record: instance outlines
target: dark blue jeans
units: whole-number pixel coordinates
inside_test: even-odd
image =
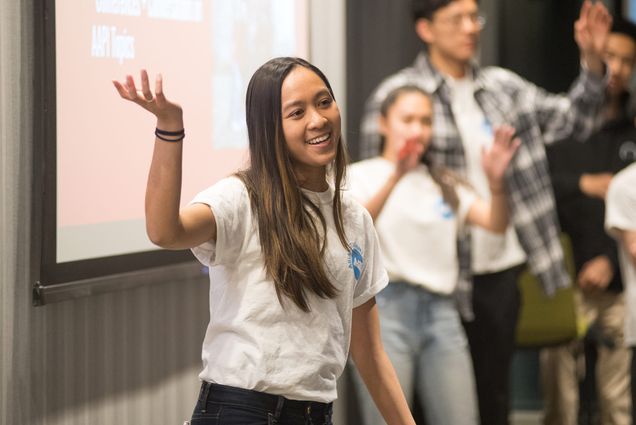
[[[326,403],[290,400],[280,396],[211,383],[203,382],[201,388],[196,406],[190,421],[191,425],[332,425],[332,403]]]

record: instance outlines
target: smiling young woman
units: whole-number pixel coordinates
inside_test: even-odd
[[[203,344],[202,385],[191,423],[200,425],[331,424],[332,401],[336,399],[336,383],[350,352],[388,424],[415,424],[394,372],[380,341],[377,309],[374,297],[389,281],[379,257],[378,243],[369,214],[341,190],[347,159],[345,148],[341,141],[340,114],[330,86],[320,69],[299,58],[272,58],[255,72],[249,84],[246,101],[250,159],[249,167],[199,193],[187,207],[179,209],[183,140],[182,108],[164,97],[161,79],[157,79],[155,93],[150,91],[147,73],[142,72],[142,89],[138,92],[131,76],[125,83],[114,83],[121,96],[142,106],[157,117],[157,135],[146,194],[146,219],[149,237],[160,246],[175,249],[191,248],[199,260],[210,268],[210,320]]]

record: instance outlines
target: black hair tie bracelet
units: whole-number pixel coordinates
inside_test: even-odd
[[[167,131],[156,128],[155,131],[155,135],[158,139],[169,142],[177,142],[182,141],[185,137],[185,133],[184,129],[177,131]]]

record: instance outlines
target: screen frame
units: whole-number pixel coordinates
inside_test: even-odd
[[[56,43],[55,0],[45,0],[34,3],[34,92],[33,115],[34,119],[32,201],[31,270],[33,274],[32,301],[34,306],[152,284],[185,281],[196,279],[206,280],[207,272],[188,250],[179,251],[155,250],[60,263],[56,260],[57,250],[57,157],[56,92]]]

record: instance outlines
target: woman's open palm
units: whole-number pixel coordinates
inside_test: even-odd
[[[513,138],[516,130],[512,127],[507,125],[503,125],[495,129],[494,139],[491,147],[482,149],[482,166],[490,182],[498,182],[502,180],[506,169],[521,143],[520,138]]]
[[[149,79],[146,70],[141,70],[141,90],[137,90],[133,77],[128,75],[125,82],[113,81],[115,87],[122,98],[133,102],[139,105],[153,114],[160,120],[166,122],[182,122],[182,110],[181,106],[168,100],[163,93],[163,83],[161,74],[157,75],[155,83],[155,90],[154,95],[150,88]]]

